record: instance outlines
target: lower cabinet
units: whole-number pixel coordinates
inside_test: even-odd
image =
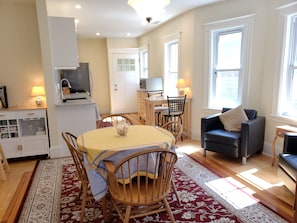
[[[31,156],[42,155],[49,155],[49,149],[48,132],[47,123],[46,108],[40,108],[38,109],[11,109],[0,111],[0,142],[2,146],[7,158],[15,158]]]
[[[151,92],[149,91],[137,90],[137,99],[138,113],[139,119],[144,120],[146,120],[145,103],[145,99],[152,96],[162,96],[163,92],[164,91],[157,91]]]

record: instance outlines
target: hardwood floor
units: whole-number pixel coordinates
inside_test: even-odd
[[[277,176],[277,165],[271,166],[272,158],[262,154],[257,154],[249,158],[246,165],[242,165],[240,159],[235,159],[223,156],[219,154],[208,152],[205,158],[202,154],[202,150],[200,146],[200,141],[188,139],[184,139],[184,141],[177,143],[178,149],[188,154],[194,159],[198,161],[209,169],[213,171],[221,177],[230,177],[243,185],[251,193],[265,205],[270,208],[283,217],[292,223],[292,206],[294,198],[292,194],[282,184],[282,183]],[[23,191],[30,178],[29,177],[34,170],[36,164],[36,160],[29,161],[9,162],[11,169],[11,173],[7,173],[7,181],[0,181],[0,210],[0,218],[1,222],[13,222],[13,216],[17,214],[14,210],[18,208],[14,205],[21,201],[24,195]],[[145,124],[141,122],[136,114],[128,114],[129,118],[133,121],[134,124]]]
[[[28,160],[26,161],[19,161],[9,162],[10,169],[11,169],[10,173],[6,173],[6,177],[7,177],[6,181],[0,181],[0,221],[4,223],[5,222],[9,223],[13,222],[18,214],[19,207],[23,204],[23,198],[27,191],[27,186],[29,184],[37,162],[36,160]]]

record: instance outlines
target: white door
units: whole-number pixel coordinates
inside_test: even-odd
[[[138,49],[117,49],[110,52],[111,65],[110,70],[110,82],[111,104],[111,114],[120,113],[137,113],[137,89],[139,89],[139,59]]]

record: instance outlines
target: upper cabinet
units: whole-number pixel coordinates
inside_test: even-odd
[[[53,67],[56,68],[70,69],[74,69],[79,66],[78,58],[77,39],[75,28],[75,22],[74,18],[58,17],[49,17],[50,44],[51,44],[52,55]]]

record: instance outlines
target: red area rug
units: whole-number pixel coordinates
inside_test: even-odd
[[[258,202],[253,196],[245,192],[243,188],[231,179],[227,178],[221,178],[186,155],[182,153],[178,153],[179,158],[176,164],[174,179],[177,187],[181,205],[177,201],[175,195],[171,193],[168,196],[168,201],[177,223],[183,222],[192,223],[196,222],[229,223],[243,222],[252,223],[284,223],[288,222],[272,211]],[[41,222],[44,223],[72,223],[79,222],[81,207],[81,202],[79,198],[80,183],[77,179],[75,174],[76,170],[71,157],[66,158],[43,160],[39,162],[30,190],[27,197],[18,222],[23,223]],[[84,222],[96,223],[103,222],[103,219],[100,202],[88,202]],[[158,214],[147,216],[143,218],[138,218],[130,221],[130,223],[155,222],[170,222],[166,212]],[[111,214],[111,222],[116,223],[121,222],[114,210]]]
[[[180,206],[174,194],[170,193],[167,199],[170,205],[173,214],[177,222],[241,222],[238,218],[231,213],[221,204],[208,194],[190,178],[177,168],[174,169],[175,176],[175,181],[182,203]],[[62,192],[61,197],[61,207],[60,214],[61,222],[74,222],[79,221],[81,204],[79,197],[79,183],[75,175],[75,167],[73,164],[63,166]],[[103,217],[101,209],[101,203],[90,202],[87,206],[84,222],[103,222]],[[170,222],[169,218],[166,212],[157,214],[129,221],[131,222]],[[121,222],[117,215],[115,209],[111,216],[111,222],[116,223]]]

